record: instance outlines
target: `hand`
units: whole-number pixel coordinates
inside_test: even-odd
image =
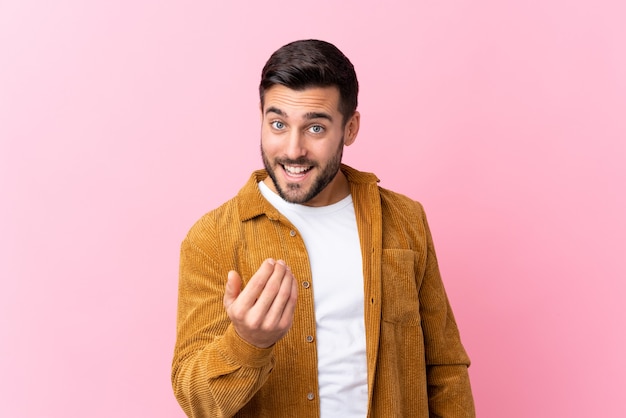
[[[223,302],[228,315],[236,331],[240,337],[249,343],[260,348],[267,348],[274,344],[286,334],[292,325],[297,298],[297,284],[289,268],[283,260],[266,259],[249,281],[245,288],[241,291],[242,279],[236,271],[229,271]]]

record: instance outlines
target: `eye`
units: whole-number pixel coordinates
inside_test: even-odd
[[[271,127],[277,130],[281,130],[285,128],[285,124],[283,122],[279,121],[274,121],[272,122],[271,123]]]
[[[315,134],[320,134],[324,132],[325,130],[323,126],[319,125],[314,125],[309,128],[309,131]]]

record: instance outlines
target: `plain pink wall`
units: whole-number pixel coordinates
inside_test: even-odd
[[[380,175],[381,184],[421,200],[428,212],[446,285],[473,365],[470,369],[479,417],[626,417],[623,395],[625,371],[626,215],[626,9],[622,1],[407,1],[229,2],[185,1],[14,1],[0,1],[0,417],[184,417],[171,393],[169,374],[174,337],[179,243],[194,220],[235,193],[260,162],[257,85],[261,68],[270,53],[290,40],[313,37],[333,41],[353,60],[360,78],[362,127],[358,142],[346,151],[345,162]]]

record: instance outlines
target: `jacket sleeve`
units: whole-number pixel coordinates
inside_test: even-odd
[[[177,334],[172,367],[172,384],[176,398],[188,417],[230,417],[237,413],[252,397],[265,382],[274,365],[273,348],[260,349],[249,344],[240,338],[232,326],[223,306],[223,298],[228,270],[234,267],[228,257],[224,263],[219,262],[217,237],[198,235],[194,237],[191,232],[181,245],[177,323]]]
[[[420,206],[427,242],[426,267],[419,294],[420,310],[425,346],[429,408],[430,417],[461,418],[475,418],[475,410],[468,372],[470,360],[462,344],[456,322],[444,288],[439,269],[432,238],[425,214]]]

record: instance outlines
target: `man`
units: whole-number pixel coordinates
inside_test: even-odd
[[[233,199],[199,219],[182,242],[177,335],[171,379],[176,397],[189,417],[473,417],[475,413],[468,375],[469,358],[463,348],[441,279],[430,233],[421,204],[378,186],[374,174],[360,172],[341,163],[343,148],[355,142],[361,121],[357,108],[358,82],[351,62],[333,45],[322,41],[308,40],[289,43],[275,52],[264,66],[260,85],[261,113],[261,152],[265,169],[257,171]]]

